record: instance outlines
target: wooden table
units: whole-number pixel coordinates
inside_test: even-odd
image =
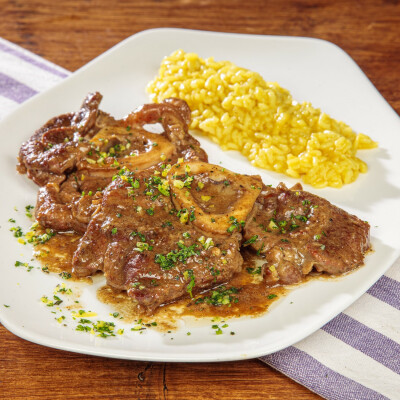
[[[213,0],[137,1],[78,0],[60,1],[34,0],[0,0],[0,36],[24,47],[69,70],[73,71],[125,38],[144,29],[160,27],[175,27],[256,34],[305,36],[321,38],[334,42],[350,54],[396,111],[400,113],[400,4],[397,0],[374,1],[273,1]],[[224,363],[180,364],[125,361],[93,357],[54,350],[30,343],[16,337],[0,325],[0,398],[7,399],[179,399],[314,399],[321,398],[257,360]]]

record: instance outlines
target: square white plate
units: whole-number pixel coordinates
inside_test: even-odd
[[[400,224],[400,214],[396,211],[400,202],[400,119],[349,56],[338,47],[326,41],[304,38],[230,34],[174,29],[156,29],[142,32],[129,38],[94,60],[55,87],[32,98],[1,122],[0,131],[4,141],[0,149],[0,182],[3,193],[0,212],[2,260],[0,284],[0,317],[2,324],[18,336],[36,343],[61,349],[95,355],[140,360],[169,361],[218,361],[251,358],[272,353],[295,343],[318,329],[362,295],[391,265],[399,254],[398,228]],[[117,324],[127,332],[120,337],[104,339],[75,330],[76,323],[67,319],[67,327],[62,326],[40,300],[42,295],[50,295],[60,280],[59,276],[43,274],[38,268],[28,272],[23,268],[14,268],[15,260],[26,262],[32,258],[31,248],[18,243],[10,231],[9,218],[15,218],[25,231],[29,225],[24,215],[24,206],[35,203],[37,187],[24,176],[17,175],[15,170],[16,156],[21,143],[51,117],[77,109],[88,91],[99,91],[105,96],[100,108],[118,117],[124,116],[137,106],[149,101],[144,87],[156,74],[162,58],[179,48],[218,60],[230,60],[238,65],[259,72],[267,81],[276,81],[289,90],[297,101],[307,100],[337,119],[345,121],[357,131],[366,133],[379,142],[379,149],[358,153],[369,164],[369,172],[345,188],[316,190],[305,185],[305,189],[324,197],[340,207],[370,222],[374,252],[366,257],[366,265],[354,273],[336,280],[316,280],[302,286],[280,300],[263,317],[231,320],[223,335],[216,335],[210,324],[194,327],[183,327],[171,335],[147,329],[143,334],[129,331],[132,325]],[[295,180],[274,173],[254,168],[239,153],[223,151],[206,139],[199,138],[213,163],[219,163],[237,172],[260,174],[266,184],[276,185],[280,180],[291,186]],[[114,310],[96,300],[96,289],[102,282],[90,286],[82,286],[81,307],[98,312],[98,319],[113,320],[108,314]]]

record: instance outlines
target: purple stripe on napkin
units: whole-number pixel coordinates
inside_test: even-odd
[[[22,83],[0,72],[0,95],[1,95],[18,103],[22,103],[37,93],[37,91]]]
[[[397,281],[386,276],[382,276],[367,292],[369,294],[388,304],[397,309],[400,310],[400,282]]]
[[[390,400],[381,394],[362,385],[334,371],[318,361],[306,353],[292,346],[278,352],[267,356],[259,358],[262,360],[320,395],[333,400]]]
[[[370,357],[400,375],[400,345],[386,336],[370,328],[345,314],[341,313],[322,328],[326,332]]]
[[[53,74],[54,75],[64,78],[68,76],[69,75],[65,73],[49,66],[44,63],[41,62],[34,59],[34,58],[30,57],[23,52],[16,49],[12,47],[8,46],[3,42],[0,42],[0,50],[4,51],[17,57],[33,65]]]

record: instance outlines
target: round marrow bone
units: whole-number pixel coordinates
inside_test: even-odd
[[[141,170],[150,167],[159,163],[163,154],[167,159],[171,156],[175,149],[173,143],[162,135],[151,133],[143,129],[135,129],[127,131],[127,129],[122,127],[104,127],[89,141],[94,145],[100,148],[106,143],[112,143],[117,142],[126,144],[127,139],[133,143],[133,155],[124,155],[116,158],[120,166],[124,166],[132,170]],[[86,160],[82,160],[79,166],[79,170],[86,169],[91,172],[98,169],[102,170],[110,166],[106,164],[102,165],[90,163]],[[144,146],[143,152],[135,149],[135,143],[142,141]],[[117,168],[110,167],[114,170]],[[109,164],[113,163],[110,160]]]
[[[255,202],[261,191],[262,185],[262,179],[258,176],[239,175],[219,166],[201,162],[189,162],[174,165],[167,176],[172,193],[172,199],[175,206],[179,209],[185,209],[194,211],[195,219],[191,222],[201,230],[225,235],[230,233],[229,229],[236,220],[239,224],[237,230],[241,230],[242,222],[246,220],[252,209]],[[192,191],[197,189],[193,187],[182,186],[180,178],[185,179],[188,177],[196,178],[196,176],[206,177],[210,184],[216,184],[225,182],[229,182],[230,189],[236,192],[235,201],[229,203],[227,207],[221,212],[214,212],[210,207],[206,207],[194,197]],[[207,187],[204,187],[201,198],[208,199],[207,192]]]

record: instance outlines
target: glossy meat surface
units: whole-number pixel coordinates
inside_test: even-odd
[[[126,118],[118,121],[102,112],[98,112],[98,117],[88,137],[79,137],[74,146],[76,152],[69,170],[63,170],[64,174],[58,176],[57,180],[44,185],[39,191],[36,210],[36,218],[43,227],[61,231],[72,230],[84,233],[101,191],[110,183],[112,178],[121,168],[126,167],[132,170],[142,170],[164,162],[174,163],[180,158],[187,160],[207,160],[207,156],[198,143],[188,132],[188,122],[190,122],[190,110],[185,102],[177,99],[167,99],[164,103],[144,105],[133,112]],[[161,123],[164,131],[160,134],[152,133],[144,129],[144,125]],[[47,122],[46,127],[52,132],[53,140],[61,141],[55,137],[60,131],[51,128],[52,121]],[[43,155],[51,161],[54,154],[45,151]],[[37,146],[37,133],[31,141]],[[69,143],[59,143],[62,148],[66,148]],[[90,199],[94,199],[93,205]],[[87,99],[84,104],[88,103]]]
[[[222,184],[218,197],[213,200],[226,205],[225,209],[207,211],[205,206],[215,194],[214,183],[205,181],[210,178],[235,185],[234,178],[254,192],[254,199],[258,196],[259,190],[250,188],[252,184],[261,182],[260,178],[233,174],[226,170],[218,178],[210,175],[221,167],[195,162],[183,164],[185,173],[180,175],[180,164],[159,170],[155,168],[135,173],[127,172],[119,177],[109,185],[105,191],[100,209],[93,217],[74,257],[74,272],[80,276],[87,276],[98,270],[103,270],[109,285],[115,288],[126,290],[145,310],[152,311],[158,306],[229,281],[235,273],[241,271],[242,259],[240,254],[241,230],[248,213],[251,211],[253,203],[244,204],[246,199],[245,193],[239,193],[222,189],[227,184]],[[181,185],[178,181],[183,183],[182,188],[189,193],[192,200],[189,207],[182,207],[173,189]],[[204,182],[200,187],[203,199],[197,202],[192,194],[198,192],[198,182]],[[210,221],[218,215],[223,216],[227,222],[221,231],[221,221]],[[206,227],[202,221],[206,214],[211,223]],[[244,220],[237,220],[238,213],[244,216]]]
[[[292,284],[300,282],[313,271],[335,275],[342,274],[361,265],[369,248],[369,225],[319,197],[304,191],[300,184],[288,190],[283,183],[276,188],[264,185],[259,176],[248,176],[232,172],[221,166],[208,164],[206,153],[189,133],[190,109],[184,100],[170,98],[159,104],[145,104],[119,121],[99,109],[100,93],[88,94],[78,112],[58,116],[49,121],[21,146],[18,170],[26,174],[40,186],[35,213],[40,225],[58,232],[73,231],[84,234],[74,255],[73,270],[77,276],[88,276],[102,270],[109,285],[114,289],[126,291],[142,310],[152,313],[158,306],[191,296],[229,282],[242,268],[243,261],[241,251],[248,250],[262,263],[261,273],[267,286]],[[151,133],[147,126],[156,124],[163,129],[161,133]]]
[[[19,164],[17,168],[20,173],[27,173],[28,177],[41,187],[49,182],[60,183],[64,181],[68,172],[75,168],[77,163],[90,148],[84,138],[89,137],[95,133],[96,129],[96,120],[98,116],[98,108],[102,98],[101,94],[96,92],[88,95],[85,99],[79,111],[58,116],[48,121],[44,126],[37,130],[31,138],[22,144],[18,158]]]
[[[261,256],[265,259],[264,273],[267,281],[288,284],[300,282],[313,268],[317,271],[335,275],[344,273],[357,267],[363,263],[365,253],[369,248],[369,224],[333,205],[325,199],[302,190],[300,185],[288,190],[282,182],[277,188],[264,186],[262,191],[255,204],[244,229],[245,246],[250,246]]]

